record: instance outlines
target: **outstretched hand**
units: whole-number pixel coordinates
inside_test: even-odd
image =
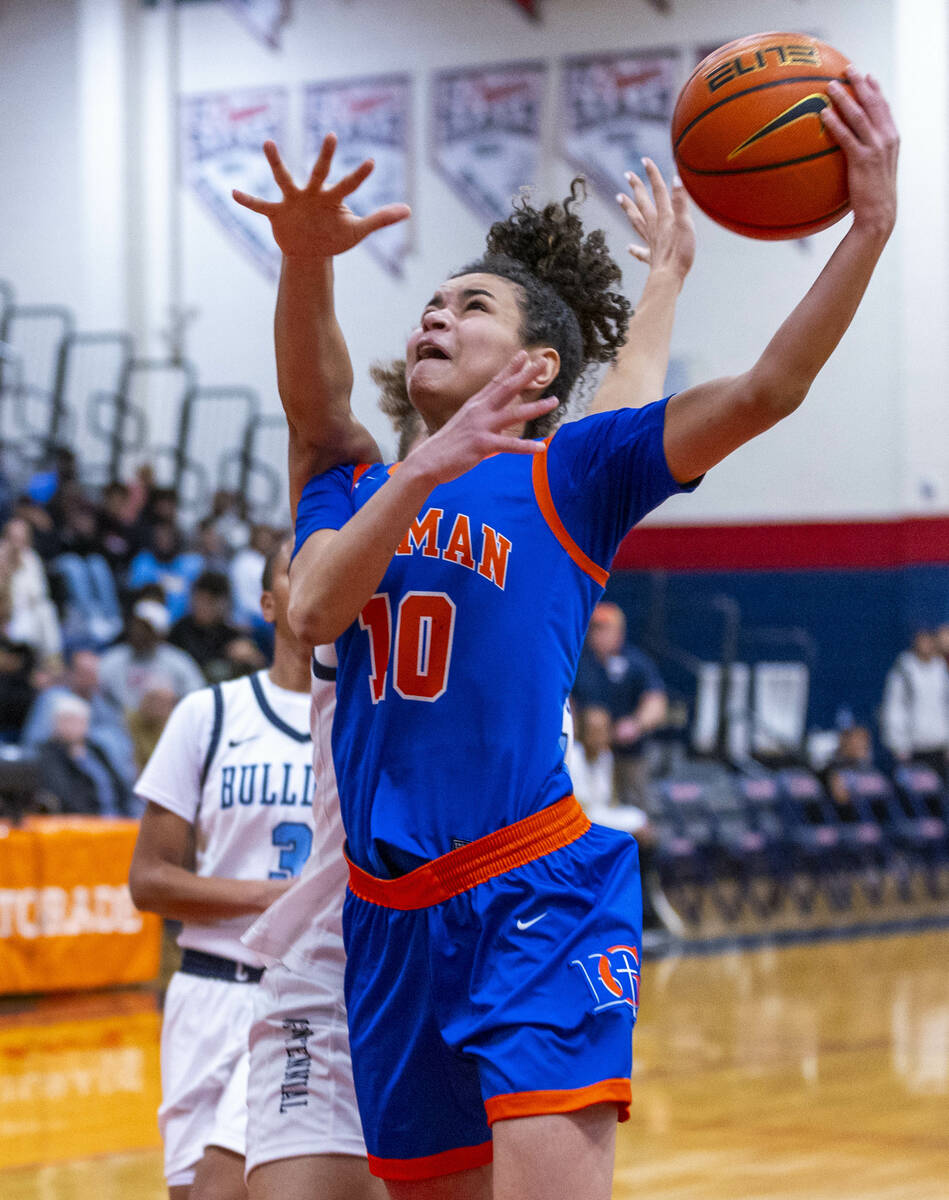
[[[680,280],[684,280],[694,261],[696,244],[694,226],[685,189],[678,177],[673,180],[671,195],[656,164],[650,158],[644,158],[643,163],[652,194],[643,181],[632,171],[625,173],[633,195],[618,194],[617,199],[635,231],[646,245],[630,244],[627,249],[631,255],[654,270],[667,268],[672,270]]]
[[[524,399],[521,392],[531,388],[541,366],[524,351],[519,351],[508,365],[475,394],[436,432],[420,443],[407,457],[406,464],[412,460],[436,485],[456,478],[490,456],[501,453],[535,454],[545,449],[543,443],[520,436],[522,428],[531,421],[553,410],[558,402],[555,397],[547,396],[531,400]]]
[[[327,258],[347,251],[375,231],[408,218],[412,212],[407,204],[390,204],[360,218],[344,202],[366,179],[375,167],[372,160],[366,160],[332,187],[325,187],[337,143],[336,134],[330,133],[325,138],[307,184],[302,188],[297,187],[282,160],[274,142],[265,141],[263,149],[282,197],[281,201],[270,202],[235,189],[231,194],[237,203],[270,219],[275,242],[286,257]]]

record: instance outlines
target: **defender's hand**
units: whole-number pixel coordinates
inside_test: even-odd
[[[347,251],[375,231],[408,218],[412,212],[406,204],[387,205],[364,217],[357,216],[343,201],[354,193],[374,169],[373,160],[367,160],[329,189],[324,186],[337,144],[336,134],[330,133],[325,138],[308,182],[303,189],[297,187],[272,141],[265,142],[263,148],[275,180],[282,194],[282,201],[269,202],[234,189],[232,196],[237,203],[270,219],[275,241],[285,256],[325,259]]]
[[[643,164],[653,194],[633,171],[627,172],[626,177],[632,192],[632,198],[622,193],[617,195],[617,199],[635,231],[646,245],[630,244],[627,249],[631,255],[650,266],[651,270],[670,269],[680,281],[684,280],[694,261],[696,245],[695,231],[686,191],[677,176],[673,180],[671,195],[656,164],[650,158],[643,158]]]

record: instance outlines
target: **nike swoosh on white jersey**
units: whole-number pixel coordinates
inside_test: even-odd
[[[538,922],[546,916],[547,912],[546,911],[528,921],[517,920],[516,923],[518,929],[523,931],[529,928]]]

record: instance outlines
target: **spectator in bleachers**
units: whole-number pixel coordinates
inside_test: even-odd
[[[229,575],[232,553],[215,524],[213,517],[207,516],[200,521],[195,529],[194,542],[195,551],[201,555],[205,570],[219,571]]]
[[[943,622],[936,628],[936,635],[939,651],[949,667],[949,622]]]
[[[268,556],[275,547],[277,538],[273,529],[265,525],[253,525],[248,544],[236,553],[231,563],[230,575],[234,599],[234,616],[238,623],[253,628],[260,620],[260,600],[264,565]]]
[[[203,568],[203,561],[200,555],[183,549],[183,541],[176,524],[162,517],[150,527],[150,544],[138,551],[130,564],[127,581],[128,587],[134,591],[146,584],[157,583],[162,587],[167,607],[174,622],[185,614],[188,608],[191,585]]]
[[[578,710],[575,722],[575,739],[566,763],[577,799],[592,818],[593,812],[612,806],[616,799],[614,775],[614,756],[611,748],[612,719],[608,709],[595,705],[589,705]]]
[[[0,538],[0,628],[11,641],[25,642],[34,648],[41,663],[58,658],[63,648],[58,616],[50,597],[48,581],[42,562],[32,546],[31,526],[23,518],[15,517],[6,523]]]
[[[611,744],[615,761],[615,784],[620,803],[646,808],[650,767],[646,752],[649,734],[664,724],[669,709],[666,690],[657,668],[650,658],[626,642],[626,622],[623,612],[616,604],[604,601],[596,605],[592,614],[587,640],[580,658],[573,694],[577,709],[582,710],[590,705],[604,707],[613,718]]]
[[[100,655],[92,649],[79,646],[67,654],[67,669],[62,679],[37,694],[22,729],[21,743],[26,746],[37,746],[53,737],[53,712],[60,697],[71,696],[83,700],[90,708],[88,740],[105,755],[114,771],[130,786],[134,783],[137,771],[132,742],[124,713],[105,696],[100,685]]]
[[[119,481],[112,481],[103,489],[98,516],[97,538],[100,551],[114,572],[123,579],[138,546],[139,531],[129,486]]]
[[[949,670],[932,630],[920,629],[915,634],[911,648],[898,656],[886,677],[881,718],[883,742],[896,760],[901,763],[914,762],[928,765],[945,777],[949,752]]]
[[[98,513],[93,503],[86,497],[77,497],[65,512],[62,523],[59,527],[62,552],[71,552],[83,557],[100,551],[100,545]]]
[[[205,570],[193,583],[191,593],[191,610],[171,627],[169,641],[186,652],[198,663],[208,682],[217,682],[262,668],[265,664],[264,657],[243,631],[230,623],[231,599],[230,583],[226,574]]]
[[[246,519],[241,499],[236,492],[220,489],[214,493],[209,519],[231,554],[247,545],[250,539],[250,527]]]
[[[852,722],[839,730],[837,747],[832,757],[819,773],[820,778],[829,794],[837,806],[846,810],[849,805],[849,793],[840,778],[840,771],[872,767],[874,763],[873,758],[873,743],[869,728]],[[845,811],[840,814],[846,818],[850,815]]]
[[[25,643],[17,643],[0,634],[0,744],[20,742],[23,726],[36,694],[32,676],[35,664],[35,653],[32,647]]]
[[[131,714],[140,708],[144,695],[157,689],[168,688],[177,698],[206,684],[199,667],[189,655],[166,641],[171,623],[168,609],[155,599],[139,599],[134,605],[127,625],[127,640],[112,647],[103,654],[100,666],[100,679],[103,694],[120,708],[131,723]]]
[[[659,890],[654,864],[655,831],[645,810],[637,805],[617,803],[613,753],[611,747],[613,724],[610,712],[604,707],[589,705],[579,711],[575,722],[576,736],[567,759],[567,765],[575,794],[590,819],[597,824],[619,829],[634,836],[639,847],[641,876],[643,883],[643,922],[645,930],[655,930],[662,927],[680,929],[680,925]]]
[[[0,471],[0,525],[5,524],[8,519],[13,515],[13,507],[15,500],[14,489],[11,482],[1,469]]]
[[[44,563],[49,561],[59,553],[62,547],[60,535],[52,516],[43,506],[28,495],[23,495],[17,498],[14,515],[28,522],[32,532],[32,546]]]
[[[139,706],[128,714],[129,726],[134,746],[134,754],[139,774],[143,770],[156,746],[166,723],[179,698],[175,691],[166,686],[160,685],[149,689],[143,696]]]
[[[54,702],[52,710],[53,729],[51,738],[39,746],[41,792],[55,800],[46,806],[57,812],[96,815],[133,815],[133,798],[131,789],[113,768],[108,758],[88,737],[91,709],[85,701],[74,695],[59,695]]]
[[[139,470],[135,486],[137,494],[137,525],[141,545],[150,545],[155,524],[171,523],[177,531],[179,523],[178,498],[174,488],[156,486],[151,469],[146,465]]]

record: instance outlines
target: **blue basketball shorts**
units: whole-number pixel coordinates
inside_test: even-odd
[[[343,912],[347,951],[346,994],[356,1089],[371,1171],[382,1178],[412,1180],[445,1175],[492,1161],[491,1126],[496,1120],[575,1111],[601,1102],[616,1103],[620,1120],[629,1119],[632,1034],[638,1008],[641,952],[641,893],[636,843],[629,835],[591,824],[572,795],[533,816],[462,847],[394,881],[378,879],[350,864],[350,884]]]

